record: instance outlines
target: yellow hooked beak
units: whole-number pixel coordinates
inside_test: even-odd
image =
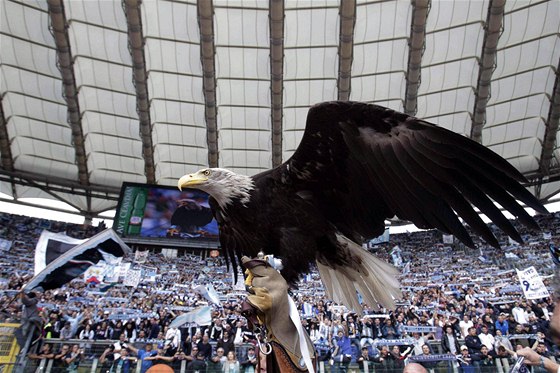
[[[189,187],[195,185],[200,184],[208,180],[208,177],[203,174],[201,171],[192,174],[188,174],[181,177],[178,182],[178,189],[181,190],[185,187]]]

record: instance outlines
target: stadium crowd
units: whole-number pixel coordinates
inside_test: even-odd
[[[494,249],[477,240],[477,250],[450,242],[443,244],[441,232],[429,231],[392,235],[389,241],[369,245],[368,249],[387,261],[399,263],[402,269],[401,284],[403,296],[394,309],[375,310],[366,304],[362,310],[350,310],[327,299],[318,274],[313,272],[303,278],[292,295],[298,306],[303,324],[315,344],[321,360],[337,369],[345,370],[349,364],[370,361],[376,372],[401,372],[408,361],[416,361],[427,368],[445,371],[453,366],[461,372],[498,372],[497,361],[514,362],[516,349],[529,346],[544,356],[556,357],[559,353],[548,335],[548,325],[554,304],[552,297],[526,301],[514,270],[534,266],[547,284],[555,268],[548,245],[557,245],[560,238],[560,215],[552,214],[536,217],[544,233],[531,233],[516,225],[526,242],[521,246],[498,234],[503,249]],[[258,348],[254,334],[241,314],[242,286],[235,284],[222,259],[210,257],[203,251],[187,250],[183,255],[171,257],[151,252],[145,261],[130,266],[142,269],[142,279],[136,287],[78,279],[59,289],[36,294],[35,302],[43,322],[41,335],[44,340],[39,350],[29,354],[30,360],[53,359],[53,371],[75,372],[90,360],[97,359],[104,371],[131,371],[137,360],[143,373],[155,363],[168,364],[177,369],[186,362],[186,372],[204,369],[209,372],[255,372]],[[33,274],[34,245],[43,229],[77,238],[89,238],[100,229],[0,213],[0,238],[5,249],[0,258],[1,322],[18,322],[22,317],[22,302],[12,300],[21,287]],[[210,325],[187,324],[173,329],[169,324],[178,316],[207,305],[212,307]],[[193,289],[198,285],[212,284],[220,298],[219,304],[215,304]]]

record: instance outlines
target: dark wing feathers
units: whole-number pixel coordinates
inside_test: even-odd
[[[375,105],[350,102],[331,102],[317,105],[310,109],[303,139],[294,155],[281,168],[282,180],[297,190],[305,190],[308,200],[345,234],[356,239],[374,237],[382,232],[385,219],[395,216],[411,221],[421,228],[437,228],[447,233],[452,233],[465,244],[473,247],[473,241],[458,217],[461,217],[479,235],[490,244],[498,247],[498,241],[474,209],[474,205],[508,235],[519,242],[521,237],[512,224],[495,205],[494,200],[532,229],[539,227],[516,200],[518,199],[539,212],[547,213],[541,203],[519,183],[525,181],[524,177],[508,162],[487,148],[465,137],[421,120]]]

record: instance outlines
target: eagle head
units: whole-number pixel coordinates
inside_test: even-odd
[[[252,178],[244,175],[237,174],[229,170],[221,168],[204,168],[194,173],[185,175],[180,178],[178,182],[178,187],[181,191],[184,188],[192,188],[201,190],[212,196],[223,209],[237,198],[244,206],[250,199],[250,193],[254,188],[254,184]]]

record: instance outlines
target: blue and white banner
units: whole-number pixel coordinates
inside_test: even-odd
[[[453,361],[457,360],[457,356],[450,354],[439,354],[437,355],[419,355],[411,356],[409,359],[414,362],[426,362],[445,361]]]
[[[507,338],[511,340],[516,339],[536,339],[539,337],[535,334],[512,334],[507,336]]]
[[[395,346],[414,345],[416,341],[415,339],[411,338],[406,338],[402,339],[377,339],[373,341],[373,345],[376,346]]]
[[[434,333],[438,331],[438,327],[426,326],[403,326],[403,330],[408,333]]]
[[[129,299],[122,297],[106,297],[102,299],[107,302],[125,303],[126,303],[130,300]]]

